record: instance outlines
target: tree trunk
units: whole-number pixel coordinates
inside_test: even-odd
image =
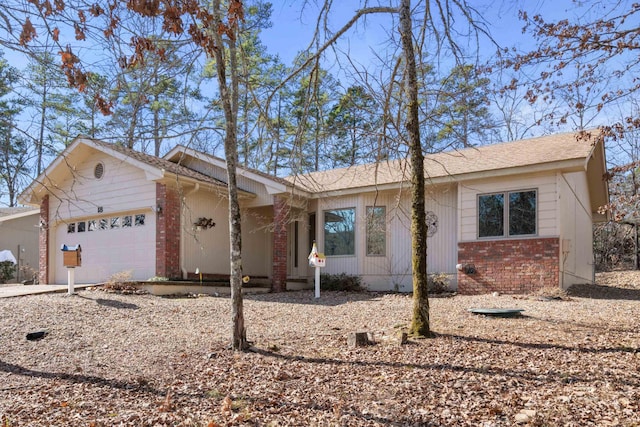
[[[237,350],[247,349],[246,334],[244,323],[242,289],[241,231],[241,221],[236,174],[236,170],[238,159],[237,132],[237,113],[238,85],[236,47],[235,40],[228,38],[229,65],[231,89],[226,78],[227,65],[222,37],[219,31],[222,13],[220,4],[220,0],[215,0],[213,4],[213,12],[215,16],[215,24],[213,28],[213,34],[216,43],[215,58],[220,95],[225,117],[225,135],[224,144],[228,182],[230,246],[230,278],[232,313],[232,349]]]
[[[37,145],[37,176],[39,176],[43,169],[43,162],[44,140],[44,135],[45,129],[48,100],[48,92],[47,88],[48,82],[46,78],[43,84],[42,107],[40,120],[40,124],[39,137]]]
[[[418,114],[418,90],[417,75],[413,42],[410,0],[402,0],[400,6],[400,36],[406,65],[405,74],[405,92],[407,99],[407,109],[406,128],[408,139],[412,176],[411,181],[412,209],[411,221],[412,243],[413,299],[413,311],[410,332],[414,335],[426,336],[430,334],[427,274],[427,228],[426,224],[424,162],[420,137]]]

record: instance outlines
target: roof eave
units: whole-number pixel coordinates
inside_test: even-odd
[[[205,188],[213,190],[218,190],[228,195],[228,189],[226,184],[221,182],[219,183],[206,182],[198,179],[187,176],[166,172],[159,182],[166,184],[178,184],[182,185],[187,184],[197,184]],[[241,199],[252,199],[258,196],[254,193],[240,189],[237,190]]]
[[[41,210],[37,209],[33,209],[31,210],[9,215],[7,215],[0,217],[0,223],[29,216],[35,215],[39,215]]]

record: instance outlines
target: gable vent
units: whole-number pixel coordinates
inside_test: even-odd
[[[104,167],[103,163],[97,163],[94,169],[94,175],[96,179],[100,179],[103,177],[104,173]]]

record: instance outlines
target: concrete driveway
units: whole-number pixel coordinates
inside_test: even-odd
[[[44,293],[63,292],[68,292],[68,285],[33,285],[11,284],[4,285],[0,285],[0,298],[4,298]],[[76,284],[74,287],[74,291],[95,285],[81,285]]]

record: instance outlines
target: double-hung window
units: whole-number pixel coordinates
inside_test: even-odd
[[[537,231],[537,190],[527,190],[525,191],[513,191],[479,195],[478,200],[478,234],[479,238],[535,235]]]

